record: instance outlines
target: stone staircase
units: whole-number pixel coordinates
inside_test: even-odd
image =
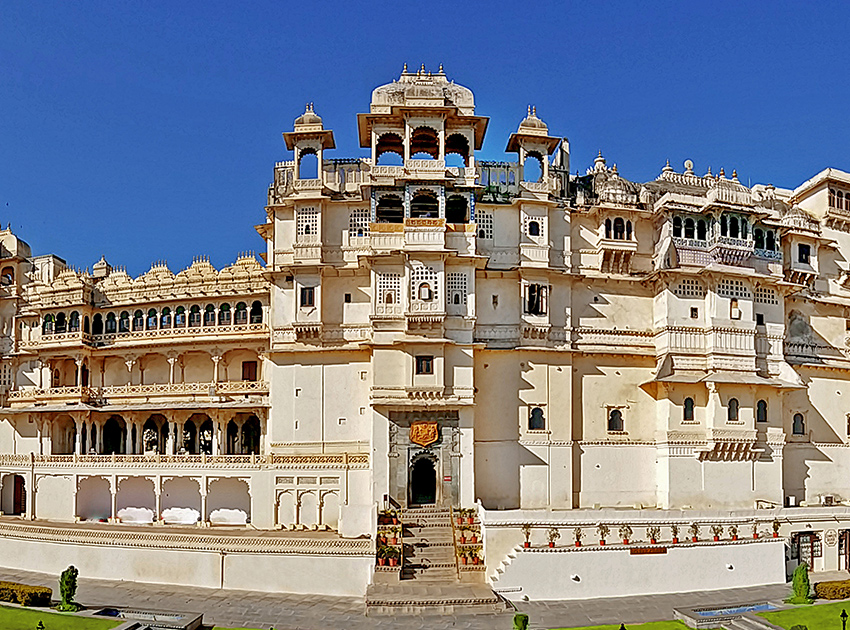
[[[746,614],[724,623],[720,626],[727,630],[776,630],[777,627],[761,618],[751,614]]]
[[[456,557],[455,542],[450,510],[432,507],[402,509],[400,516],[403,534],[404,558],[397,583],[374,583],[368,587],[366,597],[366,615],[393,614],[456,614],[484,612],[506,612],[510,606],[484,583],[484,571],[478,571],[475,575],[464,571],[463,582]]]

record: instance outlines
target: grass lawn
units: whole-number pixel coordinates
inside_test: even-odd
[[[841,622],[840,615],[843,608],[850,614],[850,601],[841,601],[836,603],[801,606],[780,611],[757,613],[768,621],[783,628],[788,629],[795,625],[805,625],[811,630],[817,630],[829,628],[841,628]]]
[[[33,630],[41,620],[46,630],[107,630],[123,623],[112,620],[94,619],[67,614],[63,614],[52,612],[46,612],[46,609],[28,609],[5,606],[0,605],[0,627],[4,630]]]
[[[676,620],[663,621],[651,622],[640,624],[626,624],[627,630],[691,630],[683,622]],[[559,630],[618,630],[620,624],[606,625],[564,629]]]

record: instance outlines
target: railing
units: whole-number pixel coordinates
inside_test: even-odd
[[[446,168],[445,160],[415,159],[409,159],[405,161],[405,168],[407,171],[444,172]]]
[[[169,337],[194,337],[208,335],[249,335],[261,333],[268,334],[268,326],[264,323],[251,323],[249,324],[239,324],[204,326],[185,326],[166,328],[109,333],[97,335],[92,335],[92,339],[95,344],[105,344],[138,339],[147,339]]]
[[[347,467],[366,468],[369,464],[369,455],[364,453],[307,454],[297,455],[264,454],[216,455],[201,454],[197,455],[170,455],[150,453],[149,454],[127,455],[116,454],[104,455],[78,455],[74,454],[58,455],[0,454],[0,466],[66,467],[80,465],[103,467],[145,467],[155,465],[173,467],[233,467],[244,468],[251,467],[298,468],[319,467],[334,468]]]
[[[44,388],[30,388],[14,390],[8,392],[8,398],[10,402],[31,402],[36,400],[55,401],[88,401],[96,397],[96,393],[92,388],[79,386],[64,386],[66,387]]]
[[[312,191],[321,190],[323,187],[323,183],[321,179],[296,179],[294,182],[294,189],[297,191]]]
[[[213,383],[209,382],[203,383],[133,384],[99,387],[80,387],[28,388],[8,391],[9,402],[57,401],[61,400],[82,401],[93,401],[101,399],[165,397],[179,395],[223,395],[268,394],[269,388],[267,381],[233,381]]]
[[[754,254],[756,257],[769,260],[782,261],[782,251],[776,251],[759,248],[754,249]]]

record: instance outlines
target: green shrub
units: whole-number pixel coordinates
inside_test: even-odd
[[[62,611],[75,612],[81,609],[81,606],[74,601],[76,595],[78,571],[72,564],[61,574],[59,582],[60,587],[61,601],[58,609]]]
[[[792,580],[793,596],[785,600],[786,603],[797,604],[807,604],[813,601],[810,596],[810,592],[811,588],[808,573],[808,565],[804,562],[798,565],[794,571]]]
[[[52,588],[33,586],[11,582],[6,582],[0,581],[0,601],[5,601],[20,604],[24,606],[49,606],[52,598]]]
[[[790,630],[808,630],[808,626],[798,624],[791,627]]]
[[[817,598],[837,600],[850,598],[850,580],[843,580],[841,581],[831,581],[816,583],[814,587],[814,592]]]
[[[513,620],[513,630],[526,630],[528,626],[529,620],[529,615],[522,613],[515,613]]]

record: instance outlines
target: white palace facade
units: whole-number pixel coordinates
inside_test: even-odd
[[[276,590],[363,594],[380,573],[374,562],[382,509],[417,506],[475,510],[483,539],[483,579],[508,598],[550,599],[754,584],[784,580],[786,567],[804,558],[816,570],[850,568],[850,271],[850,174],[829,168],[792,190],[741,183],[736,172],[698,175],[689,161],[681,173],[667,163],[653,182],[631,182],[601,155],[571,175],[569,144],[551,132],[532,108],[506,143],[514,162],[478,160],[489,119],[476,113],[472,91],[423,68],[373,90],[369,111],[356,117],[363,158],[333,158],[334,136],[310,105],[283,136],[291,159],[277,163],[259,233],[265,248],[217,271],[204,257],[177,274],[160,262],[136,279],[102,259],[88,271],[75,270],[55,255],[35,255],[11,230],[0,231],[0,548],[8,566],[59,571],[73,560],[87,576]],[[647,562],[664,563],[663,575],[645,576]]]

